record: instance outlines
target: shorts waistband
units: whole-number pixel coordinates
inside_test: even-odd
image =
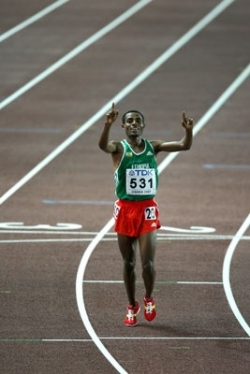
[[[117,202],[121,202],[122,205],[139,204],[142,205],[146,204],[144,205],[148,205],[152,203],[154,203],[155,205],[156,202],[154,198],[150,198],[152,199],[140,200],[125,200],[119,199],[115,201]]]

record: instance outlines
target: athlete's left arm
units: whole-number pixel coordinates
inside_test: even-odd
[[[163,151],[168,152],[174,152],[188,150],[191,148],[193,136],[193,119],[189,118],[186,117],[185,112],[183,112],[182,119],[182,125],[185,129],[185,136],[179,141],[166,142],[158,140],[159,141],[152,141],[151,143],[154,148],[156,154],[159,152]]]

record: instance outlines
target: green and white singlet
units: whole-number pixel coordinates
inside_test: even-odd
[[[124,150],[123,155],[120,163],[114,174],[114,177],[116,185],[116,194],[119,199],[137,201],[150,199],[155,196],[158,186],[158,169],[154,149],[150,142],[146,139],[143,139],[145,144],[144,150],[139,153],[134,152],[126,140],[121,140]]]

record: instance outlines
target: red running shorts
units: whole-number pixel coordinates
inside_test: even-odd
[[[113,215],[115,219],[114,231],[120,234],[132,237],[137,237],[148,232],[152,232],[161,227],[159,219],[159,212],[158,205],[154,199],[147,200],[138,201],[122,200],[118,200],[115,202]]]

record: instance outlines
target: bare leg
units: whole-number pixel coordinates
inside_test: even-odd
[[[139,238],[140,253],[142,266],[142,276],[144,281],[145,289],[145,294],[146,298],[148,298],[152,297],[153,289],[154,289],[155,275],[154,261],[156,242],[156,231],[154,231],[141,235]]]
[[[136,277],[135,273],[136,255],[136,238],[131,237],[120,234],[117,234],[119,248],[123,258],[123,276],[128,299],[131,305],[135,306],[135,283]]]

